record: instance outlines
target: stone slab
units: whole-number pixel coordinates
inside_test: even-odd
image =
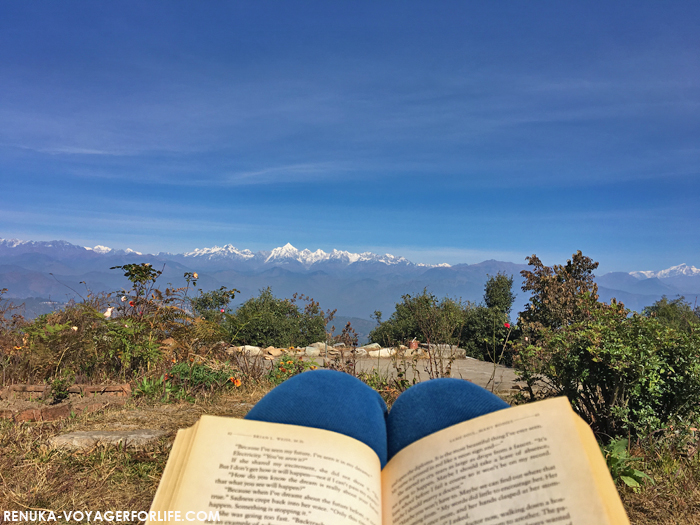
[[[110,431],[105,430],[72,432],[54,437],[49,440],[50,445],[57,448],[63,448],[72,450],[89,449],[99,444],[118,445],[139,448],[149,444],[157,440],[166,434],[166,431],[151,429],[142,429],[138,430],[132,430]]]

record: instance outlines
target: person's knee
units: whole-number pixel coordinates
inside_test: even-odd
[[[387,427],[390,457],[406,446],[421,438],[448,427],[480,416],[491,412],[510,407],[507,403],[492,393],[466,380],[451,378],[442,378],[420,383],[413,386],[400,395],[392,407],[387,420]]]

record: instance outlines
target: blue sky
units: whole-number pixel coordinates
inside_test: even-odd
[[[0,237],[33,240],[65,239],[76,244],[177,252],[230,243],[240,248],[269,249],[290,242],[299,248],[387,252],[418,262],[474,263],[491,258],[519,262],[534,252],[547,264],[560,263],[578,249],[601,262],[600,271],[658,270],[683,262],[700,267],[700,31],[700,4],[693,2],[260,2],[192,1],[80,2],[44,0],[0,2]]]

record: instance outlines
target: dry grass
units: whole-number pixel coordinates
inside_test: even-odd
[[[647,483],[637,492],[623,485],[618,489],[631,521],[634,525],[700,525],[700,455],[697,451],[697,443],[691,445],[690,453],[670,447],[665,442],[658,442],[653,446],[633,449],[633,454],[644,459],[634,467],[648,473],[654,480],[654,484]]]
[[[254,403],[258,401],[267,390],[262,387],[254,387],[210,398],[201,402],[162,405],[143,402],[131,402],[123,408],[50,423],[14,423],[0,419],[0,510],[102,511],[111,510],[148,510],[157,487],[177,429],[191,426],[204,414],[243,417]],[[114,446],[98,445],[87,451],[74,452],[49,447],[48,440],[56,435],[79,430],[107,429],[157,428],[165,430],[168,434],[157,443],[139,450]]]
[[[148,510],[157,487],[177,429],[190,427],[204,414],[241,417],[270,389],[270,385],[250,387],[200,399],[194,403],[163,404],[144,401],[130,401],[125,407],[51,423],[16,423],[0,420],[0,510],[44,509],[57,511],[98,510]],[[660,441],[637,448],[632,452],[644,459],[635,466],[655,478],[655,484],[646,484],[638,493],[623,485],[619,486],[621,496],[633,525],[700,525],[700,453],[681,451]],[[158,442],[141,450],[125,449],[115,446],[97,446],[86,452],[72,452],[50,448],[47,441],[52,437],[72,430],[155,428],[166,430],[167,435]]]

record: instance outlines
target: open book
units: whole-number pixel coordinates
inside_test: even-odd
[[[151,508],[153,524],[178,515],[182,521],[204,523],[218,511],[218,524],[292,524],[315,525],[337,524],[384,525],[579,525],[630,524],[591,429],[573,412],[566,398],[557,398],[505,409],[453,426],[426,437],[403,449],[381,471],[378,457],[367,445],[345,435],[305,427],[210,416],[203,416],[195,426],[179,431]]]

